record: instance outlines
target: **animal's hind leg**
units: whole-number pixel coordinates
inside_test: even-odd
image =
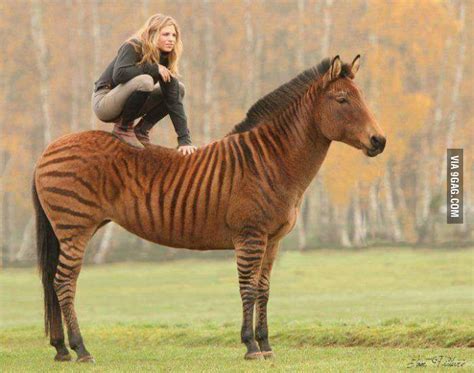
[[[60,306],[67,328],[69,344],[71,348],[77,353],[77,361],[86,362],[94,362],[93,358],[87,350],[85,346],[81,335],[74,304],[77,280],[79,275],[83,260],[84,250],[92,234],[80,234],[76,232],[72,236],[59,238],[60,246],[60,256],[54,282],[54,286],[59,302]]]
[[[53,317],[51,321],[50,338],[50,344],[56,348],[57,353],[54,359],[57,361],[70,361],[72,358],[65,344],[65,339],[61,313],[55,317]]]

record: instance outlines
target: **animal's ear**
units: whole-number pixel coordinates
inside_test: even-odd
[[[358,71],[360,67],[360,55],[357,55],[354,59],[351,66],[351,71],[354,76]]]
[[[323,78],[323,86],[325,87],[333,80],[338,78],[342,70],[342,64],[340,59],[338,55],[337,54],[331,61],[329,69],[325,74]]]
[[[330,75],[331,80],[337,79],[339,76],[342,70],[342,63],[338,54],[337,56],[335,56],[331,62]]]

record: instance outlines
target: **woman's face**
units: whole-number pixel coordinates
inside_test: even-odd
[[[162,28],[159,32],[158,44],[158,48],[163,52],[170,52],[174,49],[176,42],[176,36],[177,36],[175,27],[173,25],[169,25]]]

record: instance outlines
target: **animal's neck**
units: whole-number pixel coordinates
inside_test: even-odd
[[[294,106],[285,111],[278,119],[274,119],[271,123],[268,123],[268,130],[281,139],[282,147],[281,151],[285,169],[289,172],[289,177],[284,180],[288,189],[300,195],[305,191],[318,172],[325,158],[330,145],[330,141],[322,135],[312,113],[314,105],[314,99],[311,94],[307,94]]]

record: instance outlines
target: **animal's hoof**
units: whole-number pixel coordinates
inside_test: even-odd
[[[70,361],[72,360],[72,356],[68,353],[69,354],[56,354],[55,358],[54,359],[55,361],[62,362]]]
[[[261,352],[253,352],[251,353],[246,353],[244,359],[247,360],[263,360],[263,357]]]
[[[82,363],[95,363],[95,362],[94,358],[90,355],[85,355],[87,356],[83,356],[77,359],[76,361]]]
[[[273,351],[262,351],[261,353],[265,360],[266,359],[274,359],[275,357],[275,353],[274,355]]]

